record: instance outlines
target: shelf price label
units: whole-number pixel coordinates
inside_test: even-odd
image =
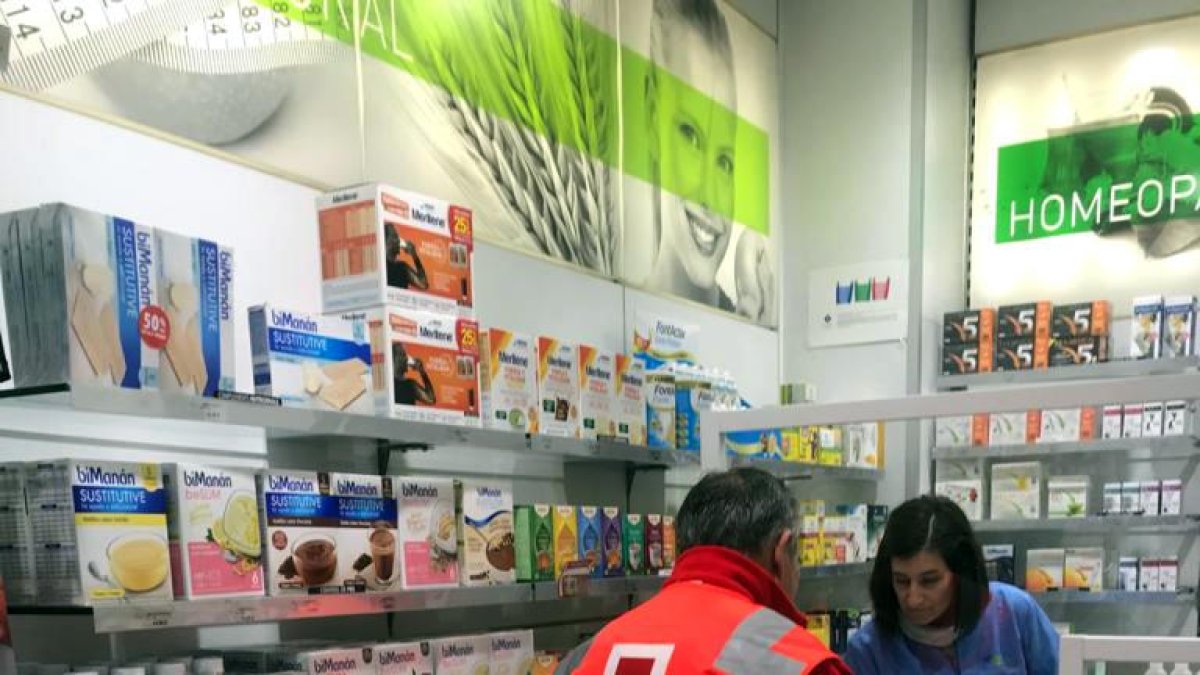
[[[141,624],[148,628],[162,628],[169,627],[173,625],[174,612],[173,608],[159,608],[147,609],[142,617]]]

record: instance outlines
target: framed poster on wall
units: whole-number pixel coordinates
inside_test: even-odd
[[[1143,294],[1200,292],[1200,99],[1200,15],[981,57],[978,61],[971,220],[970,305],[991,306],[1042,298],[1065,302],[1102,298],[1112,301],[1117,314],[1127,314],[1133,298]]]

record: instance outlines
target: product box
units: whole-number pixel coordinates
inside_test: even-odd
[[[823,552],[824,544],[822,540],[823,526],[823,517],[805,514],[800,517],[800,536],[799,557],[801,566],[809,567],[822,565],[824,560]]]
[[[554,572],[556,578],[561,577],[564,570],[568,564],[578,560],[579,554],[578,518],[575,506],[559,505],[554,507],[552,521],[554,540]]]
[[[995,371],[1017,371],[1033,369],[1041,369],[1049,367],[1050,355],[1050,343],[1048,339],[1042,341],[1034,337],[1015,337],[997,340],[995,363]]]
[[[285,405],[304,408],[371,414],[376,410],[372,395],[371,348],[364,322],[335,316],[315,315],[291,311],[268,305],[250,307],[249,314],[255,393],[279,398]]]
[[[327,314],[380,305],[394,305],[411,309],[469,316],[473,308],[472,264],[473,252],[473,213],[468,209],[431,198],[382,185],[361,185],[326,194],[318,199],[318,213],[323,309]]]
[[[169,502],[168,526],[174,597],[191,599],[264,595],[263,551],[256,486],[256,471],[248,469],[221,468],[182,464],[162,465],[163,479]]]
[[[1040,499],[1041,495],[1041,465],[1037,462],[994,464],[992,468],[991,497],[991,520],[1015,519],[1036,519],[1041,517]]]
[[[1142,437],[1162,437],[1164,429],[1164,414],[1165,404],[1162,402],[1149,402],[1143,405],[1142,432]]]
[[[962,509],[969,520],[978,521],[982,519],[982,481],[978,479],[958,479],[954,480],[938,480],[935,486],[935,493],[940,496],[947,497]]]
[[[647,444],[646,431],[646,421],[645,380],[644,363],[638,359],[618,352],[616,356],[616,375],[614,379],[614,403],[618,437],[634,445],[643,446]]]
[[[744,430],[727,432],[722,435],[727,456],[735,457],[780,460],[784,460],[784,433],[780,430]]]
[[[339,550],[338,529],[331,520],[331,514],[336,513],[337,506],[331,492],[331,475],[326,473],[273,470],[258,476],[260,520],[264,528],[263,540],[266,546],[267,592],[271,595],[305,594],[344,591],[339,578],[340,560],[349,554]]]
[[[845,462],[842,427],[821,426],[818,433],[817,463],[826,466],[843,466]]]
[[[494,633],[489,636],[491,643],[491,651],[488,663],[489,675],[528,675],[534,665],[534,639],[532,631],[528,630],[498,633]]]
[[[489,663],[492,645],[489,635],[448,638],[434,641],[432,645],[435,658],[434,671],[439,675],[484,675],[489,673]]]
[[[1179,400],[1177,401],[1168,401],[1165,405],[1164,427],[1163,436],[1182,436],[1187,434],[1188,430],[1188,402]]]
[[[964,375],[985,372],[991,372],[995,367],[992,357],[991,345],[969,344],[960,344],[958,345],[945,345],[942,349],[942,374],[947,376],[956,375]]]
[[[108,387],[159,389],[159,352],[168,345],[168,315],[158,294],[158,260],[154,229],[122,218],[97,213],[64,204],[47,204],[33,209],[0,215],[0,268],[2,272],[13,386],[19,388],[67,382]]]
[[[1066,553],[1064,549],[1031,549],[1026,552],[1027,564],[1025,590],[1031,593],[1039,593],[1062,588]]]
[[[1047,301],[1019,304],[999,307],[997,313],[997,339],[1002,340],[1017,338],[1035,338],[1048,340],[1051,331],[1052,311],[1051,303]]]
[[[551,581],[555,578],[554,562],[553,511],[550,505],[536,504],[515,506],[515,542],[517,551],[516,568],[518,582]]]
[[[645,537],[647,556],[647,571],[652,575],[656,575],[664,569],[663,548],[663,529],[662,516],[658,514],[648,514],[645,518]]]
[[[496,328],[481,330],[480,388],[482,395],[483,427],[525,433],[536,427],[539,406],[537,392],[537,345],[531,336]]]
[[[1174,556],[1159,558],[1159,591],[1164,592],[1176,592],[1178,588],[1179,562],[1178,558]]]
[[[669,570],[674,568],[677,555],[677,535],[675,521],[675,517],[670,515],[663,515],[662,519],[663,531],[663,568]],[[865,530],[864,532],[864,542],[865,540]]]
[[[0,463],[0,578],[3,582],[7,599],[10,605],[32,605],[37,603],[37,585],[33,538],[26,498],[26,470],[23,462]]]
[[[544,435],[574,438],[580,436],[580,387],[578,367],[578,352],[575,346],[547,337],[538,337],[538,393],[540,408],[536,427],[530,430]]]
[[[982,550],[989,580],[1015,585],[1015,563],[1014,546],[1010,544],[984,545]]]
[[[1056,338],[1092,336],[1096,337],[1109,335],[1111,326],[1111,306],[1109,301],[1097,301],[1054,306],[1052,312],[1051,337]]]
[[[1161,511],[1162,491],[1162,485],[1160,481],[1146,481],[1141,483],[1140,490],[1140,507],[1142,515],[1153,516],[1159,516]]]
[[[1119,405],[1107,405],[1103,407],[1102,418],[1102,438],[1106,440],[1118,439],[1122,437],[1123,407]]]
[[[955,417],[940,417],[935,420],[935,438],[936,446],[944,448],[959,447],[967,447],[971,445],[972,433],[972,418],[968,416],[959,416]]]
[[[398,506],[397,520],[400,554],[400,589],[458,587],[460,575],[460,556],[458,526],[456,518],[456,487],[453,479],[425,477],[397,476],[392,479]]]
[[[625,576],[625,565],[623,551],[623,523],[624,519],[618,507],[605,507],[602,511],[602,541],[603,577],[618,577]]]
[[[1160,511],[1161,515],[1180,515],[1182,504],[1182,481],[1179,479],[1162,480],[1161,505]]]
[[[646,408],[647,443],[650,448],[666,448],[673,449],[677,447],[676,430],[676,384],[674,374],[666,370],[647,370],[645,372],[645,385],[644,396]]]
[[[1124,438],[1141,438],[1144,427],[1144,406],[1141,404],[1128,404],[1123,407],[1123,417],[1122,434]]]
[[[513,488],[511,483],[503,481],[485,481],[467,480],[460,484],[461,493],[460,504],[461,519],[459,525],[461,540],[459,549],[461,558],[460,576],[463,586],[492,586],[516,583],[516,558],[513,513]]]
[[[595,506],[581,506],[577,508],[578,524],[578,560],[587,562],[593,576],[599,577],[603,575],[604,567],[602,563],[603,559],[603,525],[601,511]]]
[[[1133,299],[1133,318],[1130,348],[1130,356],[1134,359],[1155,359],[1161,356],[1163,328],[1164,300],[1162,296],[1144,296]]]
[[[1121,557],[1119,560],[1117,590],[1122,591],[1133,592],[1138,590],[1138,559],[1135,557]]]
[[[554,675],[560,664],[560,659],[556,654],[539,652],[535,657],[533,666],[530,671],[529,675]]]
[[[841,529],[843,535],[845,550],[844,563],[859,563],[866,562],[868,558],[869,538],[869,509],[867,504],[845,504],[837,506],[837,513],[842,520]]]
[[[301,673],[305,675],[375,675],[377,671],[372,647],[360,647],[306,650],[291,650],[281,645],[270,667],[271,671]]]
[[[1099,548],[1066,549],[1065,555],[1062,587],[1068,589],[1077,589],[1098,592],[1102,589],[1104,563],[1104,550]]]
[[[820,443],[820,428],[814,426],[786,428],[780,431],[781,451],[783,461],[812,464],[817,462],[817,449]],[[870,430],[861,427],[856,433],[862,434],[858,437],[849,439],[849,442],[854,443],[861,453],[855,455],[864,466],[871,462],[871,445]],[[877,436],[875,441],[877,445],[874,461],[882,467],[883,436]],[[882,434],[882,427],[877,431]],[[852,433],[849,428],[846,433]]]
[[[378,675],[433,675],[434,671],[433,655],[430,642],[389,643],[375,645],[373,649]]]
[[[1196,300],[1195,296],[1186,295],[1182,296],[1168,296],[1164,298],[1162,344],[1162,358],[1174,358],[1191,356],[1194,352],[1195,318]]]
[[[681,450],[698,453],[700,449],[701,436],[700,423],[701,414],[705,411],[713,409],[715,402],[715,393],[712,384],[698,368],[687,366],[679,366],[676,371],[676,447]]]
[[[589,439],[617,437],[617,431],[614,410],[614,383],[616,366],[614,353],[581,344],[578,348],[577,360],[579,371],[579,403],[581,419],[579,433],[581,438]]]
[[[944,315],[943,328],[943,345],[981,344],[994,341],[995,333],[996,314],[994,309],[987,308],[957,312],[949,312]]]
[[[878,550],[886,525],[889,513],[889,507],[885,505],[877,505],[873,504],[868,506],[867,535],[867,559],[873,559],[877,557]]]
[[[1052,340],[1050,348],[1049,361],[1049,367],[1085,365],[1109,361],[1109,350],[1110,338],[1106,336],[1078,336],[1076,337],[1059,337]]]
[[[1040,429],[1032,431],[1029,427],[1029,414],[1024,412],[1016,413],[991,413],[990,418],[989,445],[996,446],[1022,445],[1033,442],[1037,439]]]
[[[831,617],[829,613],[825,612],[811,612],[807,614],[808,621],[807,630],[820,641],[823,646],[830,648],[832,643],[831,626]]]
[[[1121,483],[1121,513],[1125,515],[1138,515],[1142,513],[1141,500],[1141,484],[1138,482],[1127,481]]]
[[[858,424],[847,424],[844,429],[844,435],[846,450],[846,466],[860,468],[879,469],[883,467],[885,444],[885,434],[883,422],[869,422]]]
[[[218,390],[231,391],[236,388],[234,297],[234,258],[232,249],[207,240],[157,230],[155,234],[158,260],[158,297],[168,323],[167,339],[160,367],[159,388],[164,391],[187,393],[213,397]],[[142,323],[153,322],[149,315]]]
[[[167,524],[168,500],[159,465],[101,461],[61,460],[32,464],[27,472],[29,509],[32,526],[39,600],[48,604],[78,603],[97,605],[113,602],[170,602],[173,597]]]
[[[342,588],[348,591],[388,591],[398,586],[400,566],[396,553],[397,514],[398,504],[392,478],[369,475],[335,473],[330,475],[330,492],[334,499],[335,511],[338,526],[337,543],[339,554],[339,573]]]
[[[1048,518],[1079,518],[1088,515],[1088,494],[1090,486],[1090,476],[1060,476],[1051,478],[1047,481],[1048,499]]]
[[[1160,586],[1160,562],[1156,559],[1140,559],[1139,564],[1138,580],[1139,582],[1138,590],[1145,592],[1155,592],[1159,590]]]
[[[375,308],[367,311],[345,314],[345,319],[366,321],[371,346],[372,386],[376,411],[402,419],[466,426],[478,426],[480,413],[478,369],[479,351],[479,334],[476,322],[451,316],[393,308]]]
[[[632,576],[645,574],[646,570],[645,549],[645,520],[641,514],[628,514],[624,514],[622,533],[623,557],[628,575]]]
[[[845,518],[837,514],[836,510],[824,518],[821,539],[821,551],[820,564],[829,565],[844,564],[848,562],[846,542],[847,538]]]
[[[1041,415],[1042,424],[1039,439],[1039,443],[1049,443],[1070,442],[1094,440],[1096,435],[1097,428],[1096,409],[1091,407],[1071,409],[1051,410],[1043,411]]]

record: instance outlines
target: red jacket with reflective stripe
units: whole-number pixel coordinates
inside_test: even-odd
[[[804,619],[764,570],[752,561],[728,549],[700,546],[681,555],[671,580],[657,596],[606,626],[594,639],[571,655],[558,672],[579,675],[691,675],[701,673],[740,675],[776,674],[849,675],[850,669],[802,626]],[[780,608],[783,612],[769,608],[766,603]]]

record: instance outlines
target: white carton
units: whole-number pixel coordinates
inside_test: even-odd
[[[434,675],[434,661],[430,642],[420,642],[379,644],[374,647],[375,664],[378,670],[378,675]]]
[[[478,326],[474,321],[443,315],[391,307],[374,309],[348,314],[343,318],[366,320],[371,347],[372,385],[377,412],[408,420],[478,427],[480,411],[478,370],[479,350]]]
[[[490,634],[491,650],[489,663],[490,675],[527,675],[533,666],[535,651],[532,631],[526,630]]]
[[[962,509],[969,520],[978,521],[982,518],[982,480],[976,479],[961,479],[957,480],[938,480],[935,486],[935,494],[949,498]]]
[[[333,192],[318,199],[323,308],[327,314],[387,304],[418,310],[471,316],[473,311],[472,261],[473,257],[473,226],[471,210],[436,199],[382,185],[363,185]]]
[[[1126,404],[1123,409],[1123,424],[1122,429],[1124,438],[1140,438],[1143,432],[1144,414],[1143,416],[1144,406],[1141,404]]]
[[[618,435],[614,418],[614,379],[616,367],[615,355],[611,352],[584,345],[579,345],[577,355],[580,389],[580,437],[587,439],[602,437],[612,438]]]
[[[480,369],[483,416],[483,427],[527,433],[530,429],[532,420],[537,417],[537,346],[531,336],[496,328],[490,328],[481,331],[481,346]]]
[[[1138,576],[1139,584],[1139,590],[1145,592],[1157,592],[1160,587],[1160,562],[1156,559],[1144,559],[1139,560],[1139,572]]]
[[[972,418],[968,416],[936,418],[935,426],[936,446],[941,447],[967,447],[971,445],[972,433]]]
[[[516,555],[513,513],[513,490],[511,482],[469,480],[461,482],[460,525],[462,541],[459,547],[461,559],[461,579],[464,586],[490,586],[516,583]]]
[[[540,408],[536,427],[530,430],[544,435],[577,438],[580,432],[580,386],[578,368],[578,352],[576,347],[553,338],[543,336],[538,338],[538,393]]]
[[[1081,423],[1082,411],[1078,408],[1073,409],[1045,410],[1042,414],[1042,423],[1039,443],[1071,442],[1081,440]]]
[[[401,572],[400,587],[404,589],[427,588],[450,588],[459,586],[459,535],[455,509],[456,489],[453,479],[400,476],[393,479],[398,501],[398,529]]]
[[[82,602],[94,605],[112,601],[141,602],[168,602],[173,598],[167,528],[167,498],[158,464],[70,460],[32,464],[28,479],[33,488],[29,495],[35,545],[58,551],[54,564],[40,554],[37,560],[39,597],[45,601]],[[65,494],[65,503],[57,502]]]
[[[1188,295],[1168,296],[1164,299],[1163,312],[1162,357],[1167,358],[1187,357],[1193,354],[1195,323],[1196,297]]]
[[[375,675],[376,671],[372,647],[354,647],[350,648],[324,649],[298,652],[287,656],[275,666],[281,670],[302,673],[306,675]]]
[[[1104,564],[1104,548],[1072,548],[1065,551],[1063,578],[1063,588],[1078,589],[1099,592],[1102,588]]]
[[[1029,549],[1026,556],[1027,561],[1025,586],[1026,590],[1032,593],[1045,592],[1052,589],[1061,589],[1063,585],[1063,575],[1066,553],[1064,549]]]
[[[1028,417],[1027,413],[991,413],[990,422],[989,444],[994,446],[1023,445],[1027,440],[1027,425]]]
[[[1164,298],[1160,295],[1138,297],[1133,299],[1133,322],[1131,334],[1130,355],[1132,359],[1155,359],[1161,356],[1163,326]]]
[[[153,229],[122,218],[104,215],[64,204],[49,204],[36,208],[0,216],[0,259],[14,387],[25,387],[69,382],[108,387],[157,389],[159,385],[159,356],[168,339],[167,316],[160,304],[157,287],[158,260]]]
[[[1127,515],[1138,515],[1142,513],[1141,498],[1141,484],[1134,481],[1126,481],[1121,483],[1121,513]]]
[[[1164,436],[1182,436],[1186,434],[1188,427],[1188,404],[1186,400],[1166,401],[1164,421]]]
[[[1182,481],[1179,479],[1162,480],[1161,507],[1160,511],[1161,515],[1180,515],[1182,511]]]
[[[0,464],[0,577],[4,582],[9,603],[13,605],[31,605],[36,603],[37,589],[35,574],[32,530],[26,502],[26,485],[25,464],[17,462]]]
[[[1153,516],[1159,516],[1161,511],[1162,491],[1162,485],[1160,481],[1146,481],[1141,483],[1140,488],[1140,507],[1142,515]]]
[[[618,437],[634,445],[646,445],[646,413],[644,393],[645,381],[644,363],[639,359],[623,354],[616,354],[616,376],[614,380],[617,427]]]
[[[1164,429],[1164,410],[1165,406],[1163,402],[1149,402],[1143,405],[1143,424],[1142,437],[1162,437]]]
[[[222,468],[183,464],[167,464],[161,468],[170,503],[169,531],[172,574],[175,597],[189,599],[264,595],[261,528],[256,490],[256,471],[248,469]]]
[[[249,317],[255,393],[280,398],[284,405],[304,408],[370,414],[376,409],[371,392],[371,349],[364,321],[296,312],[269,305],[250,307]]]
[[[1173,592],[1177,591],[1179,570],[1179,559],[1173,555],[1159,559],[1159,590],[1163,592]]]
[[[1084,517],[1088,514],[1088,495],[1090,484],[1090,476],[1062,476],[1048,479],[1048,518],[1061,518]]]
[[[1035,461],[1026,463],[994,464],[992,468],[991,499],[991,520],[1009,519],[1036,519],[1041,517],[1040,503],[1041,465]]]
[[[1102,438],[1107,440],[1112,439],[1118,439],[1122,437],[1123,408],[1119,405],[1107,405],[1103,407],[1102,420]]]
[[[433,644],[435,659],[435,672],[439,675],[486,675],[489,671],[488,667],[491,650],[491,638],[486,635],[437,640]]]

